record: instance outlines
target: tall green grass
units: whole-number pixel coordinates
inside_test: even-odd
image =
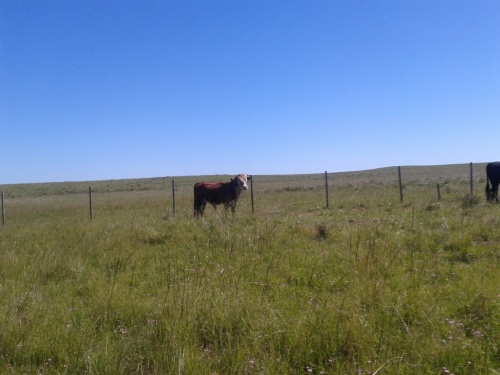
[[[400,204],[397,185],[362,184],[335,188],[330,195],[330,208],[325,209],[321,178],[312,186],[302,178],[280,185],[262,178],[260,186],[256,178],[256,214],[252,215],[247,193],[239,204],[236,215],[208,207],[205,218],[194,220],[191,210],[191,183],[179,182],[177,213],[172,215],[168,193],[158,190],[116,190],[94,194],[94,221],[89,220],[85,193],[35,195],[8,200],[7,223],[0,231],[0,373],[53,374],[494,374],[500,372],[500,274],[498,264],[500,251],[500,205],[485,204],[479,197],[473,204],[464,204],[468,183],[453,182],[438,203],[432,183],[406,188],[405,202]]]

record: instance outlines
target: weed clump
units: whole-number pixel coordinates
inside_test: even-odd
[[[441,207],[441,203],[437,202],[439,203],[432,203],[427,205],[425,209],[426,211],[430,212],[439,210]]]
[[[475,206],[479,204],[480,202],[480,201],[478,197],[473,195],[467,194],[463,199],[462,204],[462,208],[467,208]]]
[[[328,229],[326,225],[322,223],[317,223],[316,226],[316,234],[317,238],[323,240],[327,238],[328,236]]]

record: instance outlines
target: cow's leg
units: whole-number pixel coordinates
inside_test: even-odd
[[[196,204],[195,202],[194,209],[194,213],[195,217],[202,216],[203,216],[204,210],[206,205],[206,201],[203,201],[203,202]]]
[[[199,203],[198,205],[196,201],[195,201],[193,205],[193,210],[195,218],[196,217],[200,215],[201,215],[201,206]]]
[[[496,201],[498,203],[499,201],[498,196],[498,192],[499,184],[497,183],[492,185],[492,200]]]

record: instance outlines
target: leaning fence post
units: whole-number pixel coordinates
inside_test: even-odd
[[[325,181],[326,197],[326,208],[330,207],[329,206],[329,202],[328,187],[328,178],[327,171],[325,171]]]
[[[402,167],[398,166],[398,173],[399,183],[400,197],[400,201],[403,202],[403,190],[402,183],[401,172],[401,168]]]
[[[2,192],[1,195],[2,214],[2,225],[5,225],[5,218],[4,201],[4,192]]]
[[[473,193],[473,164],[474,163],[470,162],[470,197],[472,197]]]
[[[176,211],[175,202],[175,182],[173,178],[172,181],[172,197],[173,211],[174,216]]]
[[[89,201],[90,217],[91,222],[93,218],[93,214],[92,199],[92,188],[93,187],[89,186]]]
[[[253,186],[253,175],[252,175],[249,177],[250,181],[250,188],[251,198],[252,214],[254,214],[254,203]]]

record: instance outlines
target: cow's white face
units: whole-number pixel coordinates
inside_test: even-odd
[[[248,188],[247,182],[248,180],[246,174],[239,174],[239,175],[234,178],[236,179],[234,179],[237,183],[238,188],[242,190],[247,190]]]

